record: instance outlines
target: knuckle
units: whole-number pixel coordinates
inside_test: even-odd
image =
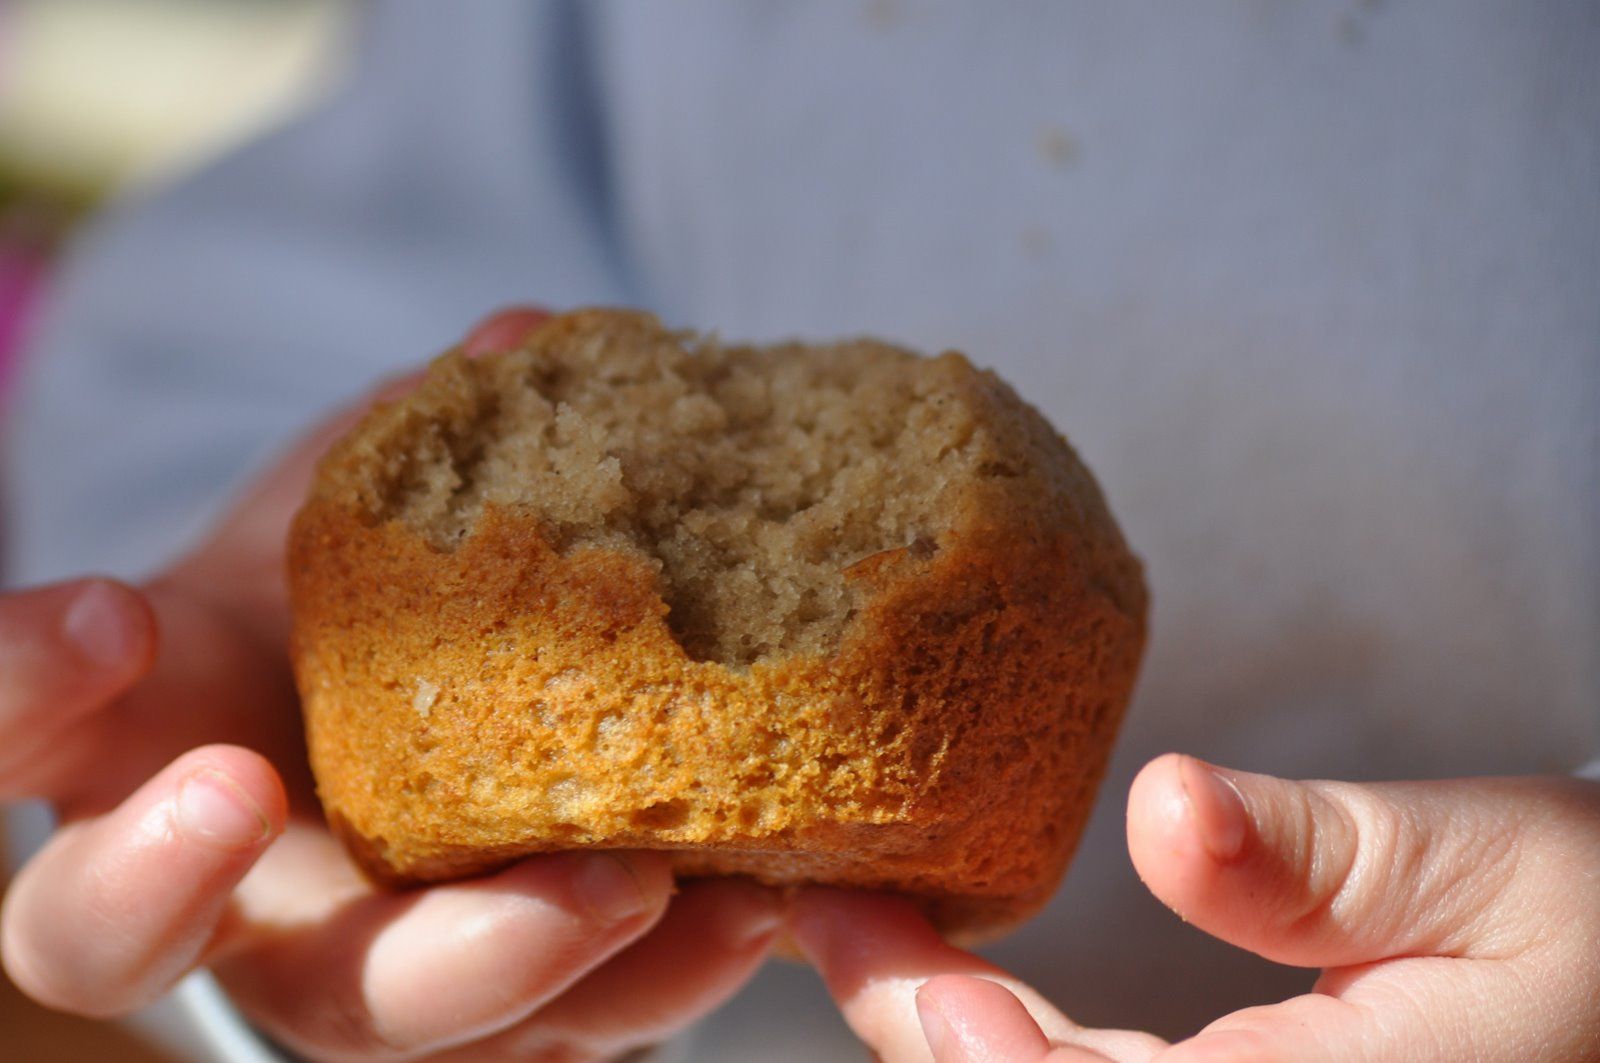
[[[1363,914],[1378,906],[1395,882],[1416,882],[1427,860],[1426,833],[1409,807],[1396,804],[1362,788],[1352,788],[1340,795],[1340,804],[1352,829],[1351,843],[1347,855],[1348,865],[1334,897],[1333,909],[1351,914]]]
[[[1303,890],[1293,925],[1312,933],[1325,930],[1359,931],[1360,936],[1396,951],[1424,950],[1445,955],[1460,953],[1482,934],[1485,919],[1525,864],[1525,832],[1508,828],[1501,813],[1447,791],[1319,782],[1307,787]]]
[[[1297,868],[1303,887],[1298,908],[1293,914],[1294,927],[1347,923],[1370,913],[1382,904],[1389,885],[1419,862],[1417,830],[1405,811],[1362,787],[1335,783],[1308,784],[1301,806],[1303,847]]]

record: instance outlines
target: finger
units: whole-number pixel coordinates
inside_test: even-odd
[[[1018,998],[1051,1042],[1093,1049],[1116,1059],[1142,1059],[1161,1046],[1160,1040],[1141,1033],[1113,1030],[1090,1030],[1079,1027],[1029,987],[985,961],[946,943],[908,901],[888,896],[827,889],[807,889],[795,898],[791,926],[796,943],[821,975],[855,1035],[890,1063],[931,1058],[916,1006],[915,991],[932,976],[955,974],[982,977],[1001,985]]]
[[[916,992],[917,1012],[935,1063],[1104,1063],[1109,1057],[1087,1049],[1068,1046],[1055,1048],[1018,998],[1004,987],[988,979],[948,974],[931,979]]]
[[[1600,960],[1594,948],[1599,911],[1590,895],[1580,901],[1566,928],[1557,935],[1563,954],[1512,960],[1490,960],[1420,957],[1328,972],[1316,983],[1317,994],[1335,997],[1348,1006],[1339,1013],[1343,1027],[1330,1027],[1329,1048],[1350,1047],[1349,1058],[1387,1059],[1400,1058],[1455,1060],[1481,1057],[1489,1045],[1499,1059],[1600,1059]],[[1307,1043],[1305,1023],[1273,1021],[1267,1032],[1286,1048]],[[1213,1025],[1221,1029],[1263,1025],[1246,1017],[1233,1017]]]
[[[179,758],[106,816],[61,830],[19,874],[6,899],[3,920],[3,951],[7,970],[22,990],[50,1007],[99,1017],[123,1014],[155,999],[199,961],[227,909],[230,892],[283,827],[287,808],[282,786],[270,765],[248,750],[221,746],[196,750]]]
[[[1184,918],[1216,936],[1278,962],[1306,966],[1342,966],[1402,955],[1487,955],[1499,947],[1495,902],[1516,869],[1527,806],[1505,798],[1504,786],[1495,780],[1359,785],[1331,782],[1297,782],[1215,768],[1193,759],[1170,754],[1148,765],[1134,782],[1129,798],[1128,843],[1137,870],[1152,892]]]
[[[62,734],[121,695],[150,668],[157,647],[156,627],[149,605],[138,593],[112,580],[88,579],[0,595],[0,797],[52,796],[41,788],[83,752],[77,743],[61,743]]]
[[[1161,1063],[1210,1063],[1221,1060],[1281,1061],[1291,1063],[1387,1063],[1392,1060],[1445,1061],[1484,1059],[1591,1059],[1597,1043],[1569,1022],[1551,1021],[1556,1013],[1544,1006],[1539,988],[1508,972],[1504,962],[1427,957],[1394,962],[1373,970],[1377,978],[1356,995],[1314,992],[1272,1005],[1249,1008],[1225,1016],[1160,1057]]]
[[[149,670],[107,711],[87,715],[51,742],[51,754],[33,764],[33,790],[51,798],[64,822],[105,814],[185,751],[213,744],[236,745],[255,750],[283,769],[286,784],[297,790],[308,775],[292,685],[283,651],[267,652],[210,604],[176,586],[158,583],[144,592],[159,631],[160,651]]]
[[[290,516],[304,499],[315,463],[377,400],[414,387],[420,372],[395,379],[307,436],[252,488],[207,544],[148,585],[141,600],[145,650],[137,685],[125,680],[117,713],[100,716],[66,734],[52,735],[47,756],[31,760],[28,792],[58,800],[69,817],[102,812],[122,799],[143,779],[184,750],[221,741],[263,751],[283,767],[296,791],[305,781],[303,737],[294,712],[295,696],[283,648],[287,640],[288,614],[283,573],[283,545]],[[93,757],[104,768],[89,774],[75,769]],[[155,628],[160,630],[161,654],[155,657]],[[0,797],[8,779],[0,765]]]
[[[260,1025],[286,1045],[318,1058],[386,1058],[435,1051],[495,1034],[519,1022],[642,935],[661,917],[673,885],[666,860],[657,854],[591,852],[534,857],[490,877],[401,894],[370,895],[344,903],[311,922],[273,928],[258,909],[248,914],[257,927],[254,939],[215,964],[219,976]],[[285,894],[286,906],[301,903]]]
[[[532,306],[514,306],[493,313],[476,324],[468,333],[462,345],[463,351],[470,357],[514,349],[522,344],[530,335],[551,318],[550,312]]]
[[[888,1063],[931,1059],[913,998],[917,988],[931,976],[950,973],[1001,976],[999,969],[946,943],[908,902],[891,896],[809,888],[796,896],[790,925],[796,944],[819,973],[855,1035]]]
[[[729,879],[690,883],[674,898],[664,918],[645,938],[623,951],[516,1028],[463,1049],[459,1059],[526,1059],[550,1056],[565,1059],[611,1059],[666,1040],[723,1004],[762,964],[783,921],[783,907],[777,893],[749,882]]]
[[[1219,1063],[1223,1061],[1246,1060],[1273,1063],[1357,1063],[1368,1061],[1483,1058],[1468,1044],[1460,1054],[1439,1057],[1419,1051],[1422,1046],[1395,1028],[1387,1038],[1378,1035],[1370,1046],[1367,1037],[1381,1034],[1369,1015],[1360,1008],[1331,996],[1312,993],[1268,1006],[1243,1009],[1213,1023],[1189,1040],[1177,1043],[1160,1057],[1160,1063]]]
[[[1490,811],[1520,821],[1508,829],[1516,839],[1515,875],[1499,893],[1500,918],[1479,921],[1489,928],[1464,957],[1420,955],[1324,971],[1312,994],[1267,1007],[1246,1009],[1220,1019],[1191,1041],[1174,1047],[1171,1059],[1179,1061],[1226,1059],[1305,1060],[1476,1059],[1587,1059],[1600,1058],[1600,957],[1593,945],[1600,937],[1600,910],[1591,887],[1595,867],[1600,866],[1600,786],[1573,780],[1481,780],[1477,788],[1489,812],[1461,802],[1460,815],[1470,823],[1491,824]],[[1472,890],[1474,869],[1466,868],[1455,889]]]

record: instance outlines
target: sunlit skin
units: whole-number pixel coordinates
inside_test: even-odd
[[[901,900],[814,889],[798,898],[792,921],[798,942],[822,973],[851,1026],[887,1063],[1023,1063],[1104,1060],[1173,1063],[1199,1061],[1579,1060],[1600,1058],[1600,802],[1600,784],[1561,778],[1511,778],[1359,785],[1331,782],[1301,783],[1214,768],[1192,758],[1169,754],[1144,767],[1128,795],[1127,839],[1134,866],[1152,893],[1188,921],[1208,933],[1277,962],[1324,969],[1311,994],[1222,1016],[1196,1036],[1172,1046],[1141,1032],[1079,1028],[1061,1009],[983,960],[948,946]]]
[[[533,858],[488,878],[395,895],[371,889],[322,826],[307,770],[285,644],[288,623],[281,568],[285,530],[318,457],[368,402],[313,432],[245,495],[207,544],[139,587],[90,578],[0,596],[0,799],[45,797],[65,825],[20,871],[3,907],[3,954],[8,973],[28,994],[55,1008],[105,1018],[149,1004],[195,966],[211,966],[249,1019],[308,1059],[604,1060],[668,1038],[724,1002],[761,964],[787,918],[777,894],[736,880],[675,885],[659,853],[563,854]],[[1171,1046],[1144,1032],[1081,1029],[1045,998],[982,960],[945,944],[907,903],[893,898],[816,889],[800,893],[786,915],[796,942],[822,974],[854,1032],[887,1061],[1600,1059],[1600,784],[1541,778],[1365,785],[1291,782],[1219,769],[1172,754],[1147,765],[1128,794],[1128,849],[1147,887],[1194,926],[1274,961],[1325,969],[1312,994],[1219,1018],[1195,1038]],[[463,342],[472,355],[512,347],[547,315],[519,307],[487,318]],[[388,383],[373,399],[404,393],[416,376]]]

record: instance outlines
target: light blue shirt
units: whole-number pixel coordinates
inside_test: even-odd
[[[179,550],[286,439],[378,376],[436,353],[482,313],[507,302],[643,304],[675,323],[752,339],[872,332],[931,350],[957,346],[1010,379],[1073,440],[1100,478],[1154,588],[1154,640],[1122,746],[1074,872],[1046,916],[993,954],[1083,1022],[1186,1032],[1222,1012],[1310,984],[1185,928],[1138,885],[1122,845],[1121,812],[1131,772],[1169,747],[1285,775],[1368,777],[1567,770],[1600,747],[1600,18],[1589,2],[1135,3],[695,0],[668,4],[406,0],[374,6],[353,77],[326,107],[174,187],[116,209],[75,250],[46,319],[7,440],[11,577],[32,582],[94,569],[137,575]],[[695,1042],[693,1059],[832,1060],[856,1051],[807,970],[776,964]]]

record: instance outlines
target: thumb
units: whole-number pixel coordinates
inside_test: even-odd
[[[1131,786],[1127,826],[1129,850],[1141,878],[1163,903],[1206,932],[1277,962],[1310,967],[1346,966],[1404,955],[1484,955],[1506,946],[1502,922],[1519,906],[1498,903],[1513,879],[1528,821],[1540,817],[1540,802],[1519,800],[1513,792],[1522,781],[1493,779],[1363,785],[1321,781],[1298,782],[1214,767],[1173,753],[1148,764]]]

